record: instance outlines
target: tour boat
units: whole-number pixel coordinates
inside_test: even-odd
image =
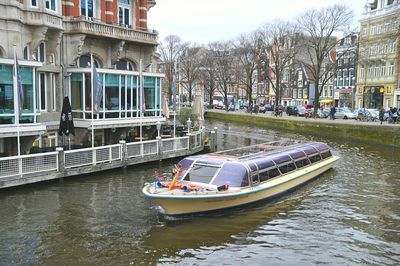
[[[173,216],[206,212],[239,206],[275,197],[309,181],[332,168],[338,157],[334,156],[326,144],[317,142],[294,145],[278,150],[263,152],[245,156],[232,156],[221,154],[209,154],[190,156],[183,159],[176,165],[176,172],[172,178],[159,177],[156,182],[145,185],[142,192],[147,196],[154,199],[163,209],[166,215]]]

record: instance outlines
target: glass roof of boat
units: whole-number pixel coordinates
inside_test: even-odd
[[[330,149],[326,144],[317,142],[315,143],[310,143],[302,145],[297,146],[291,149],[288,149],[268,154],[267,153],[259,154],[255,156],[250,158],[246,158],[243,162],[248,165],[250,169],[255,170],[255,166],[256,164],[259,170],[268,168],[274,166],[274,162],[277,164],[283,164],[292,160],[296,160],[305,157],[305,154],[310,155],[320,152],[325,151]]]

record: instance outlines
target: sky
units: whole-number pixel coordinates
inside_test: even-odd
[[[267,22],[276,19],[291,20],[308,9],[313,8],[318,8],[336,4],[346,4],[349,8],[353,9],[354,15],[353,23],[350,28],[358,27],[358,21],[363,11],[366,0],[156,0],[156,5],[148,11],[148,28],[159,31],[159,40],[162,41],[167,35],[177,35],[185,42],[190,42],[200,44],[205,44],[215,41],[221,41],[233,39],[239,36],[243,33],[249,33],[255,30]]]

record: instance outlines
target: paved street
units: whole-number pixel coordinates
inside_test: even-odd
[[[341,124],[347,124],[365,126],[375,126],[396,127],[400,127],[400,123],[394,124],[390,124],[386,121],[381,126],[380,121],[371,122],[367,122],[350,119],[339,119],[331,120],[328,118],[308,118],[293,116],[289,116],[284,113],[282,117],[276,117],[272,115],[272,111],[267,111],[266,113],[250,114],[242,110],[236,111],[231,111],[227,112],[224,110],[210,109],[206,112],[218,112],[223,113],[238,114],[242,115],[251,116],[265,117],[269,119],[276,119],[280,120],[281,119],[297,121],[302,121],[312,123],[316,121],[320,123]]]

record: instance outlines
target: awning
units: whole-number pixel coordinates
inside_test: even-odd
[[[319,103],[330,103],[334,101],[331,99],[323,99],[319,101],[321,102]]]

